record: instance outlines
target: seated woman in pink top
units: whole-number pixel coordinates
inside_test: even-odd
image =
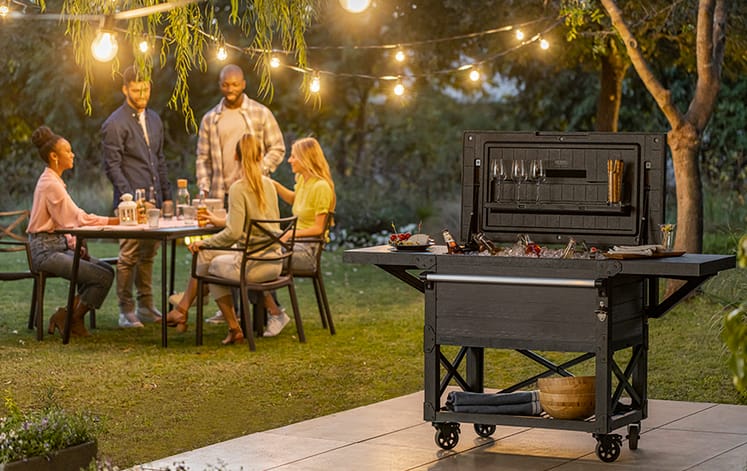
[[[39,177],[34,193],[30,218],[27,230],[29,236],[33,269],[37,271],[44,271],[67,279],[71,279],[75,241],[74,237],[53,233],[55,229],[92,225],[115,225],[120,221],[116,218],[88,214],[77,206],[67,192],[65,184],[61,177],[64,171],[73,168],[74,154],[68,141],[62,137],[53,133],[47,126],[41,126],[32,133],[32,141],[37,148],[40,156],[47,166]],[[85,255],[80,261],[77,282],[78,294],[75,299],[71,334],[78,336],[89,336],[83,321],[85,314],[92,308],[100,308],[112,284],[114,272],[110,264]],[[50,319],[48,331],[52,335],[56,327],[61,333],[65,322],[66,308],[59,308]]]

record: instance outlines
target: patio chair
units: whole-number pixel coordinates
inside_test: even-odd
[[[326,238],[335,216],[334,212],[328,212],[325,219],[323,232],[320,236],[314,237],[302,237],[296,238],[296,243],[316,244],[315,251],[316,259],[314,268],[309,270],[294,265],[292,272],[295,278],[312,278],[314,289],[318,308],[323,328],[329,329],[331,336],[336,333],[323,280],[321,264],[322,254],[326,244]]]
[[[37,339],[42,341],[43,333],[41,328],[41,313],[37,313],[37,306],[42,307],[38,300],[40,284],[39,274],[32,271],[31,254],[28,239],[24,231],[28,223],[30,212],[26,210],[0,211],[0,256],[3,260],[2,267],[0,271],[0,281],[12,281],[28,279],[33,280],[33,286],[29,313],[28,328],[32,329],[37,326]],[[23,253],[25,267],[14,269],[7,268],[19,265],[17,258],[20,253]]]
[[[249,220],[244,228],[247,238],[245,247],[211,248],[203,250],[239,251],[242,255],[239,281],[210,275],[198,275],[196,271],[198,254],[193,254],[192,265],[192,275],[197,281],[197,296],[196,341],[197,345],[202,345],[203,313],[203,287],[205,283],[222,285],[238,288],[240,293],[239,313],[244,334],[250,350],[255,352],[254,330],[261,335],[264,322],[255,314],[254,323],[250,323],[248,289],[258,293],[257,305],[262,309],[264,303],[262,292],[287,287],[290,295],[296,328],[300,342],[305,342],[305,338],[294,283],[291,260],[295,238],[297,218],[294,216],[275,220]],[[248,262],[262,262],[279,261],[289,267],[274,280],[259,283],[248,281],[246,267]],[[265,254],[266,249],[276,247],[283,249],[271,254]],[[287,242],[280,239],[286,234],[291,234]]]

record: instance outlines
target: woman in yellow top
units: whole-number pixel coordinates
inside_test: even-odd
[[[327,213],[335,211],[336,199],[330,168],[319,143],[314,137],[300,138],[293,143],[288,161],[295,176],[294,190],[288,189],[278,182],[273,181],[279,197],[287,203],[292,205],[292,214],[298,217],[296,234],[296,238],[320,236],[325,229],[325,220]],[[269,337],[277,335],[288,322],[289,318],[285,312],[278,307],[270,293],[265,293],[265,304],[270,314],[264,336]],[[315,269],[317,244],[296,243],[293,250],[292,265],[294,270],[298,268]]]

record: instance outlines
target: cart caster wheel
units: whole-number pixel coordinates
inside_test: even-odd
[[[496,426],[491,424],[474,424],[474,429],[477,434],[481,437],[486,438],[490,437],[496,430]]]
[[[619,457],[621,449],[622,437],[617,434],[609,434],[607,435],[600,435],[596,436],[598,442],[596,446],[595,451],[600,460],[604,462],[613,462]]]
[[[440,424],[432,424],[436,427],[435,442],[439,447],[445,450],[453,449],[457,444],[459,440],[460,424],[458,423],[442,423]]]
[[[634,424],[629,424],[627,428],[628,434],[626,438],[628,439],[629,447],[630,450],[636,450],[638,447],[638,443],[640,435],[640,423],[636,423]]]

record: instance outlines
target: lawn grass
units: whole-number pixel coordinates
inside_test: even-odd
[[[58,336],[37,343],[33,332],[26,330],[31,282],[6,282],[0,294],[0,386],[22,406],[38,404],[51,393],[64,407],[90,410],[101,416],[107,427],[99,442],[100,454],[123,468],[248,434],[422,390],[422,358],[423,301],[420,293],[375,267],[343,264],[341,251],[324,254],[325,280],[338,333],[334,337],[322,329],[310,280],[296,280],[308,343],[298,343],[292,323],[277,338],[257,340],[257,352],[249,352],[246,346],[220,346],[226,327],[205,325],[203,347],[194,346],[194,326],[183,336],[170,329],[168,349],[160,348],[160,326],[149,325],[139,330],[118,330],[116,296],[112,291],[97,317],[98,327],[93,336],[62,345]],[[699,296],[681,304],[663,318],[650,321],[649,397],[659,399],[747,404],[733,389],[719,338],[719,317],[724,305],[738,301],[747,283],[744,270],[731,270],[708,282]],[[514,352],[490,350],[486,355],[486,387],[505,387],[537,367]],[[53,278],[47,288],[45,311],[47,317],[66,299],[67,283]],[[183,286],[188,274],[190,258],[183,247],[178,248],[177,286]],[[103,242],[90,244],[94,255],[115,256],[117,245]],[[286,292],[279,292],[282,304],[289,306]],[[159,284],[160,268],[154,269],[155,282]],[[215,310],[212,304],[206,312],[209,316]]]

